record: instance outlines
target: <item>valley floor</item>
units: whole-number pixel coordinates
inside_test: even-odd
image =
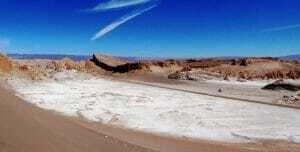
[[[100,132],[107,134],[122,140],[160,151],[199,151],[199,149],[206,149],[210,151],[218,151],[227,148],[236,151],[250,151],[273,150],[288,151],[299,148],[300,134],[300,122],[298,118],[300,110],[296,109],[269,105],[245,102],[179,91],[107,79],[95,77],[89,75],[71,72],[56,74],[52,80],[45,80],[32,82],[27,80],[17,79],[8,80],[16,91],[17,95],[24,99],[28,102],[45,109],[55,111],[65,115],[83,118],[92,122],[88,123],[79,122],[91,130],[100,130]],[[122,131],[118,130],[121,134],[115,134],[108,130],[114,128],[123,128]],[[143,135],[132,135],[133,132],[144,132]],[[122,132],[127,132],[131,135],[122,135]],[[158,143],[155,141],[162,141]]]
[[[241,152],[278,151],[278,152],[287,151],[297,151],[300,147],[298,144],[284,142],[282,141],[265,141],[260,144],[228,144],[203,141],[194,141],[182,140],[142,133],[113,127],[85,121],[75,118],[66,117],[47,111],[39,109],[14,96],[12,92],[8,90],[1,85],[0,90],[0,119],[1,123],[0,128],[0,152],[58,152],[81,152],[85,151],[94,152],[151,152],[150,147],[159,151],[166,152],[200,152],[198,151],[215,152],[221,151],[226,152],[233,152],[231,151]],[[142,148],[141,146],[146,147],[150,148]]]

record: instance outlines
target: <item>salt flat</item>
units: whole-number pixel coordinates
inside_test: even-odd
[[[110,80],[89,76],[88,78],[72,72],[57,74],[54,80],[47,80],[32,82],[26,80],[16,79],[10,80],[10,84],[15,88],[17,95],[23,98],[27,101],[45,109],[56,111],[69,116],[80,116],[92,121],[115,125],[122,127],[154,133],[159,133],[178,137],[193,138],[229,142],[245,142],[263,139],[287,140],[291,142],[300,142],[300,110],[253,103],[249,103],[226,99],[195,94],[129,83]]]

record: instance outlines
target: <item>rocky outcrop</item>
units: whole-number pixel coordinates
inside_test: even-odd
[[[13,64],[11,60],[5,55],[4,54],[0,54],[0,72],[7,73],[7,72],[11,72],[13,69]]]
[[[282,97],[283,98],[279,100],[278,103],[281,104],[298,104],[300,100],[300,98],[296,96],[289,96],[285,95]]]
[[[221,75],[210,73],[208,73],[204,71],[176,71],[176,72],[169,74],[168,77],[169,79],[184,80],[200,81],[205,80],[209,80],[216,79],[220,80],[224,79]]]
[[[175,73],[172,73],[168,75],[169,80],[170,79],[181,80],[185,80],[186,79],[186,75],[184,74],[183,73],[183,72],[176,71]]]
[[[299,83],[291,82],[282,80],[278,80],[274,82],[263,87],[262,89],[269,90],[281,90],[296,91],[300,91],[300,85]]]
[[[181,72],[177,71],[177,72],[170,74],[168,76],[169,79],[182,80],[189,80],[196,81],[198,80],[194,77],[193,76],[190,72]]]
[[[96,74],[101,74],[105,73],[105,71],[97,66],[92,62],[88,60],[84,61],[81,61],[77,62],[67,58],[60,60],[54,60],[50,61],[46,60],[42,61],[33,61],[29,60],[17,61],[16,62],[14,67],[16,67],[14,70],[15,74],[18,74],[27,78],[34,80],[41,80],[48,77],[52,77],[52,75],[58,72],[70,71],[74,70],[76,71],[89,73]]]
[[[102,69],[97,66],[92,62],[88,60],[84,61],[76,62],[70,59],[66,58],[62,60],[54,60],[47,63],[46,68],[47,70],[51,70],[57,72],[61,72],[67,70],[74,70],[82,72],[102,73],[104,72],[103,69]]]
[[[98,54],[94,54],[91,60],[93,62],[98,66],[104,69],[104,70],[113,72],[118,73],[124,73],[129,72],[135,70],[142,69],[142,64],[138,62],[135,62],[133,63],[126,60],[115,57],[104,55]]]

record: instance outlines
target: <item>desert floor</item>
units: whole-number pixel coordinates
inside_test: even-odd
[[[15,92],[6,88],[0,87],[0,119],[1,123],[0,128],[0,152],[17,152],[21,151],[28,152],[52,151],[50,152],[81,151],[114,151],[135,152],[151,151],[174,152],[196,152],[203,151],[207,152],[228,151],[244,151],[279,151],[299,151],[300,147],[298,143],[276,140],[277,141],[266,140],[262,140],[254,142],[238,143],[219,142],[206,140],[197,140],[171,137],[163,135],[146,133],[142,131],[130,130],[116,127],[116,125],[107,125],[96,122],[92,122],[80,117],[67,117],[55,112],[40,109],[30,104],[15,96]]]

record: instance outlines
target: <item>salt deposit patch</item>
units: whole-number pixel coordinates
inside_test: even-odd
[[[90,120],[154,133],[162,133],[179,137],[188,137],[229,142],[241,142],[259,139],[282,139],[296,142],[300,142],[300,127],[299,110],[237,101],[170,90],[122,82],[113,81],[99,78],[79,79],[71,79],[69,80],[64,78],[64,81],[56,80],[51,80],[36,82],[21,81],[16,79],[10,82],[15,88],[19,95],[29,102],[45,109],[54,110],[70,116],[82,116]]]
[[[242,82],[235,80],[225,81],[227,80],[206,80],[207,82],[216,83],[224,84],[237,85],[245,85],[251,87],[251,86],[258,87],[262,87],[266,85],[275,81],[276,80],[256,80],[254,81],[246,80],[243,82]]]

